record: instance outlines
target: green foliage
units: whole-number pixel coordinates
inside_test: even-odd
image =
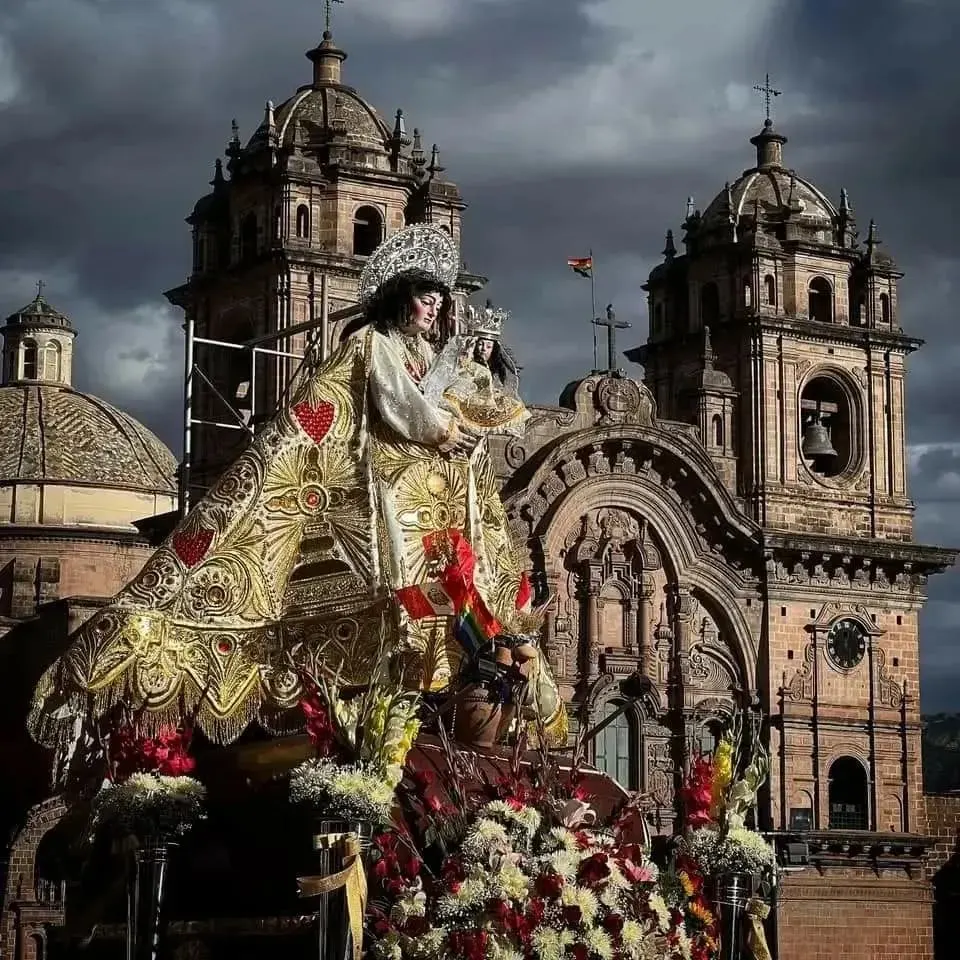
[[[942,713],[923,717],[922,748],[923,775],[924,791],[930,793],[942,793],[960,789],[960,713]]]

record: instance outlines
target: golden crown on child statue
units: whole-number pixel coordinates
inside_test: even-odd
[[[503,324],[509,320],[511,315],[509,311],[494,307],[489,301],[484,308],[479,308],[473,305],[466,305],[463,312],[465,330],[468,335],[476,337],[497,340],[501,338]]]

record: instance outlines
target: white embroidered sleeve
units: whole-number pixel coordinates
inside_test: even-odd
[[[374,331],[372,336],[369,384],[373,404],[387,425],[402,437],[410,441],[449,450],[454,446],[459,435],[454,417],[426,399],[405,368],[401,354],[386,337]]]

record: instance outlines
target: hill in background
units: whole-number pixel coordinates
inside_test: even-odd
[[[922,753],[923,777],[924,791],[930,793],[942,793],[950,791],[960,791],[960,713],[942,713],[923,716]]]

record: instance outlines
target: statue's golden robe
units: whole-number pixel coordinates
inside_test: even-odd
[[[145,708],[144,720],[152,727],[176,721],[195,710],[199,727],[215,741],[230,742],[254,719],[269,729],[285,729],[284,714],[300,699],[300,669],[317,674],[325,667],[342,668],[345,680],[363,683],[381,649],[401,649],[407,662],[406,676],[426,689],[443,688],[459,660],[448,617],[406,622],[393,591],[428,579],[422,539],[431,532],[457,527],[470,540],[477,558],[475,583],[490,609],[503,623],[510,624],[521,573],[519,553],[509,536],[495,478],[483,443],[469,460],[440,452],[452,418],[423,397],[409,372],[400,339],[368,329],[345,343],[301,388],[291,404],[267,426],[150,559],[140,574],[79,630],[66,654],[43,676],[29,723],[37,739],[52,743],[65,719],[89,712],[98,717],[120,699]]]

